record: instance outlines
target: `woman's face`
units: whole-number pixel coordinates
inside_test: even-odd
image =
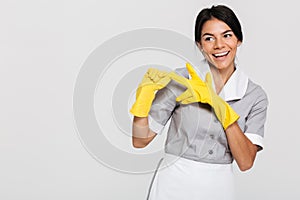
[[[236,54],[237,48],[241,43],[237,38],[229,26],[225,23],[215,18],[207,21],[203,24],[200,43],[198,43],[198,46],[202,51],[207,60],[212,64],[219,70],[226,69],[234,69],[234,61]]]

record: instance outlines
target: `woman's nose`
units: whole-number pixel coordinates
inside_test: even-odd
[[[225,45],[224,41],[220,38],[217,38],[215,41],[214,48],[217,49],[222,49]]]

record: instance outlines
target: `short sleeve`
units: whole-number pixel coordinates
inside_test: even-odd
[[[267,96],[264,91],[260,88],[258,97],[256,101],[252,107],[249,114],[246,119],[245,126],[245,134],[247,137],[251,142],[259,147],[259,150],[262,150],[264,146],[263,144],[264,132],[264,128],[266,120],[268,101]]]

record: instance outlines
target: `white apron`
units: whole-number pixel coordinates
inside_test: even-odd
[[[150,186],[147,200],[234,200],[234,179],[233,175],[232,164],[210,164],[177,157],[167,153],[162,164],[160,168],[154,176],[155,176]],[[174,157],[177,160],[174,162]],[[173,162],[167,162],[171,160]]]

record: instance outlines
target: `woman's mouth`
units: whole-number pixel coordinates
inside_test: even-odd
[[[211,54],[216,58],[220,58],[224,57],[228,55],[230,51],[228,51],[224,52],[215,54]]]

